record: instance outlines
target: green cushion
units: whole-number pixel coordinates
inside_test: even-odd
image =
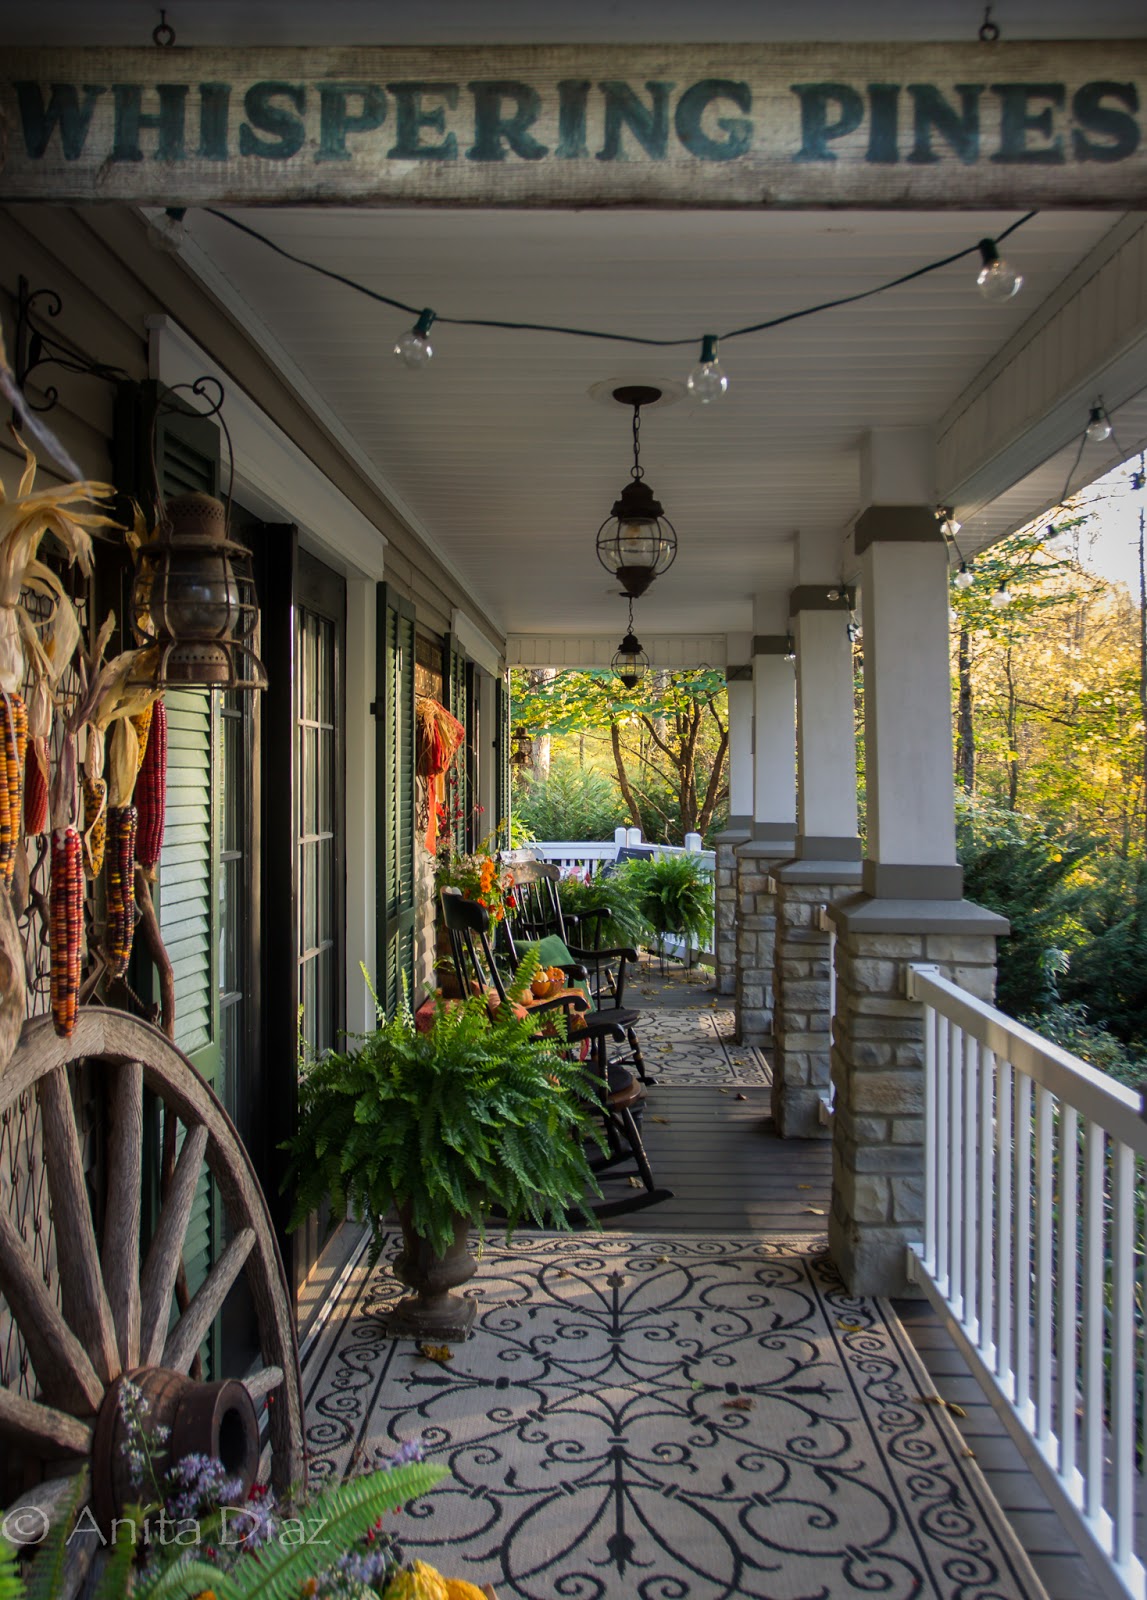
[[[529,951],[536,951],[542,967],[578,965],[564,941],[558,935],[547,935],[541,941],[527,942],[518,942],[516,946],[521,957]],[[571,979],[569,986],[580,990],[592,1007],[593,1002],[588,983],[584,980]]]

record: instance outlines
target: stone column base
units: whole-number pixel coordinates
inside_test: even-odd
[[[861,878],[860,860],[797,859],[776,867],[772,874],[776,887],[776,917],[773,1024],[773,1114],[781,1137],[829,1138],[830,1126],[821,1113],[830,1087],[830,1052],[832,1023],[831,934],[820,927],[820,909],[855,889]]]
[[[776,920],[775,895],[769,884],[774,866],[792,857],[793,841],[789,839],[756,838],[735,848],[737,871],[737,950],[736,993],[737,1039],[743,1045],[770,1050],[773,1042],[773,979]]]
[[[833,1123],[833,1200],[829,1228],[830,1251],[852,1294],[895,1296],[913,1292],[906,1275],[906,1246],[924,1237],[924,1076],[923,1007],[906,998],[906,969],[910,962],[929,962],[982,1001],[994,998],[996,939],[1009,931],[1007,920],[969,902],[873,899],[861,892],[838,902],[829,913],[836,927],[836,1001],[831,1058],[835,1097]]]
[[[750,829],[732,827],[716,836],[715,893],[715,925],[714,944],[716,992],[722,995],[735,995],[737,991],[737,920],[738,896],[736,848],[752,839]]]

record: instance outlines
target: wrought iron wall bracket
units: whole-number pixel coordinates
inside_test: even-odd
[[[63,307],[59,293],[49,287],[31,291],[27,277],[18,277],[13,369],[17,385],[25,397],[25,402],[30,410],[46,412],[54,408],[60,398],[55,385],[45,386],[41,402],[34,401],[26,394],[29,376],[40,367],[54,366],[68,372],[116,383],[128,376],[123,370],[96,361],[64,343],[34,320],[37,316],[58,317]]]

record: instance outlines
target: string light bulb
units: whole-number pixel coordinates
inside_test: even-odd
[[[956,574],[954,581],[957,588],[963,591],[970,589],[973,585],[975,580],[974,573],[966,561],[962,561],[959,569]]]
[[[147,224],[147,234],[149,243],[156,249],[171,254],[179,254],[188,237],[185,221],[186,208],[169,207],[159,214],[150,218]]]
[[[718,359],[718,336],[708,334],[703,337],[700,360],[692,369],[687,377],[686,388],[690,399],[701,405],[708,405],[722,396],[728,391],[729,379]]]
[[[1013,298],[1019,291],[1024,281],[1022,274],[1016,272],[1004,258],[1000,256],[994,239],[984,238],[979,243],[982,265],[976,280],[980,293],[987,302],[994,304],[1002,304]]]
[[[1088,441],[1092,443],[1103,443],[1112,436],[1112,425],[1101,405],[1090,408],[1089,420],[1085,430]]]
[[[962,528],[962,523],[956,519],[951,508],[943,505],[936,507],[935,515],[944,537],[954,540]]]
[[[786,637],[786,644],[784,656],[784,660],[789,663],[795,662],[796,658],[796,649],[794,637],[790,632]]]
[[[1005,579],[998,586],[991,596],[991,606],[997,610],[1003,610],[1012,603],[1013,597]]]
[[[412,370],[425,367],[433,357],[434,351],[428,335],[437,314],[431,308],[424,308],[413,328],[399,339],[394,347],[394,355]]]

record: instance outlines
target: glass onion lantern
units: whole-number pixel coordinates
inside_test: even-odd
[[[532,741],[529,734],[525,728],[520,727],[513,733],[513,750],[510,756],[510,765],[515,768],[524,768],[530,764],[532,749]]]
[[[131,599],[132,621],[142,643],[157,648],[158,659],[154,681],[159,687],[203,686],[224,689],[265,689],[267,676],[252,644],[259,616],[249,550],[228,537],[227,511],[220,499],[194,491],[166,501],[154,534],[138,546]]]
[[[646,482],[640,460],[640,408],[661,398],[662,391],[652,386],[622,386],[612,392],[619,403],[633,408],[633,463],[630,482],[624,488],[598,532],[596,544],[598,558],[602,565],[621,582],[623,592],[632,599],[643,594],[655,577],[670,567],[677,553],[677,536],[661,505]]]
[[[633,630],[633,605],[630,597],[629,612],[629,627],[611,661],[611,668],[625,689],[632,690],[640,685],[650,668],[650,662]]]

